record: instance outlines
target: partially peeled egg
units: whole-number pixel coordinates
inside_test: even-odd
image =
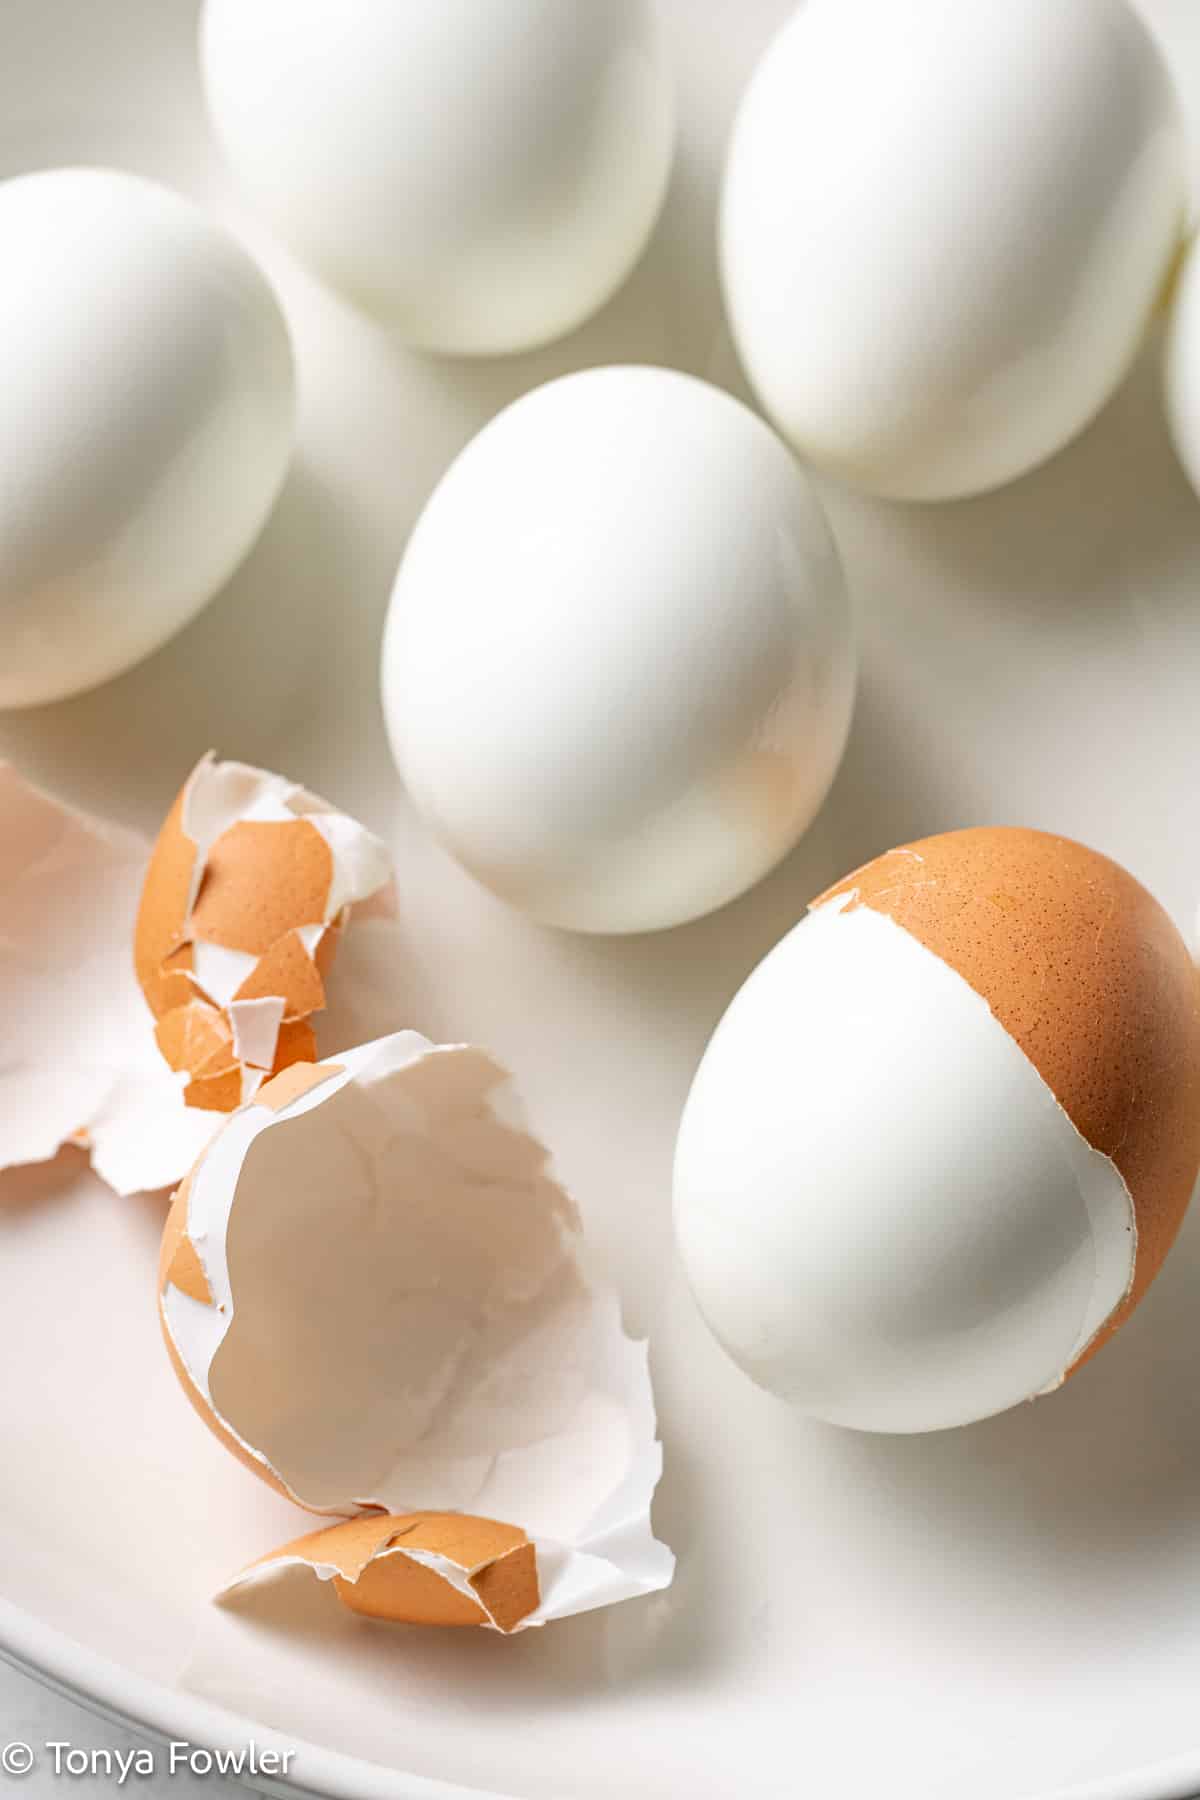
[[[1141,1301],[1174,1241],[1200,1168],[1200,995],[1187,946],[1167,914],[1138,882],[1107,858],[1063,838],[1021,829],[977,829],[922,840],[878,858],[830,890],[751,975],[721,1021],[696,1076],[680,1127],[675,1174],[676,1231],[686,1270],[703,1315],[731,1356],[761,1385],[823,1420],[865,1429],[913,1432],[965,1424],[1056,1388],[1106,1341]]]

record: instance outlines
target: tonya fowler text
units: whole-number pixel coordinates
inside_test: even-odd
[[[131,1778],[141,1779],[161,1772],[168,1775],[223,1776],[250,1782],[260,1776],[289,1776],[295,1750],[263,1748],[253,1741],[233,1749],[212,1749],[182,1741],[124,1750],[80,1746],[65,1740],[49,1740],[39,1747],[23,1742],[8,1743],[0,1753],[0,1770],[9,1777],[25,1777],[41,1766],[57,1777],[73,1778],[88,1777],[111,1780],[119,1788]]]

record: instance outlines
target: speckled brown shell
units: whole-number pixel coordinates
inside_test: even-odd
[[[233,1030],[225,1013],[201,996],[188,976],[194,965],[192,939],[206,941],[256,957],[258,962],[236,993],[239,1000],[278,995],[286,1004],[270,1075],[316,1056],[316,1038],[309,1018],[326,1007],[325,985],[340,936],[340,920],[330,921],[312,957],[304,946],[297,928],[323,922],[334,871],[331,849],[309,819],[236,822],[211,845],[190,917],[188,907],[198,850],[182,826],[188,791],[197,771],[192,772],[167,816],[150,859],[135,926],[134,955],[136,975],[155,1020],[157,1046],[172,1069],[189,1075],[183,1098],[189,1106],[221,1112],[234,1112],[243,1099],[242,1071],[233,1050]]]
[[[261,1559],[252,1569],[266,1569],[280,1560],[296,1559],[337,1569],[332,1581],[339,1599],[352,1611],[373,1619],[441,1627],[482,1626],[490,1620],[504,1632],[510,1632],[537,1607],[540,1598],[535,1548],[521,1528],[473,1515],[427,1513],[403,1515],[365,1514],[296,1539]],[[396,1546],[415,1552],[431,1551],[454,1563],[467,1577],[476,1600],[450,1584],[440,1572],[407,1556],[386,1554]]]
[[[1137,1250],[1131,1291],[1075,1366],[1086,1360],[1132,1312],[1156,1275],[1179,1229],[1200,1169],[1200,982],[1185,943],[1167,914],[1142,886],[1113,861],[1072,841],[1027,829],[982,827],[924,839],[890,852],[843,879],[814,905],[854,891],[854,902],[886,914],[959,973],[980,995],[1037,1069],[1083,1137],[1115,1163],[1132,1196],[1137,1226]]]

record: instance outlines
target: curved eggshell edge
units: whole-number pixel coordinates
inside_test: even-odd
[[[183,831],[183,814],[186,797],[193,775],[189,776],[176,797],[152,849],[139,902],[134,933],[134,962],[137,979],[155,1019],[196,999],[196,991],[186,973],[192,966],[191,948],[182,942],[197,847]]]
[[[1069,1370],[1072,1374],[1115,1332],[1138,1304],[1162,1265],[1182,1222],[1200,1166],[1200,979],[1182,936],[1160,904],[1119,864],[1071,840],[1020,828],[978,828],[917,840],[863,866],[813,902],[871,906],[893,920],[956,971],[983,999],[1043,1078],[1084,1140],[1114,1163],[1133,1199],[1137,1242],[1132,1282],[1126,1295]]]
[[[188,1400],[202,1421],[224,1446],[239,1462],[283,1497],[295,1502],[296,1498],[264,1463],[255,1458],[220,1420],[194,1382],[179,1354],[169,1329],[162,1303],[162,1297],[178,1258],[186,1255],[185,1246],[191,1243],[186,1234],[188,1198],[192,1176],[188,1175],[173,1197],[164,1228],[160,1252],[157,1285],[157,1307],[162,1334],[169,1360]]]

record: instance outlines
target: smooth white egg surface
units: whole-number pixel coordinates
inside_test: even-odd
[[[802,471],[772,431],[736,399],[687,375],[643,366],[578,372],[528,393],[493,420],[463,451],[436,489],[409,542],[392,598],[382,657],[385,712],[397,764],[420,812],[461,864],[502,898],[552,923],[593,932],[628,932],[669,926],[717,907],[756,881],[792,846],[823,800],[844,748],[853,699],[856,654],[840,562],[822,511]]]
[[[887,916],[835,900],[816,909],[771,952],[736,995],[710,1043],[686,1103],[675,1159],[675,1223],[684,1268],[704,1317],[729,1354],[755,1381],[823,1420],[872,1431],[913,1432],[957,1426],[998,1412],[1054,1386],[1122,1300],[1131,1281],[1135,1244],[1130,1194],[1112,1161],[1087,1145],[1037,1070],[962,976]]]
[[[0,183],[0,252],[8,275],[0,293],[0,707],[22,707],[59,699],[99,684],[140,660],[186,624],[233,572],[262,527],[287,471],[293,432],[293,374],[288,332],[272,292],[246,252],[188,201],[141,178],[100,169],[37,172]]]
[[[1194,240],[1182,265],[1170,310],[1165,340],[1163,369],[1166,410],[1170,430],[1176,451],[1193,487],[1200,493],[1200,255]]]
[[[674,142],[673,95],[649,0],[436,0],[207,0],[201,28],[201,55],[210,112],[231,164],[297,251],[359,303],[388,317],[406,340],[422,348],[459,353],[500,353],[523,349],[566,333],[599,307],[624,280],[649,236],[666,190]]]
[[[780,33],[757,69],[737,117],[725,176],[721,234],[723,278],[735,338],[751,382],[778,427],[807,457],[864,490],[909,500],[952,498],[1001,485],[1049,457],[1090,422],[1129,368],[1169,274],[1187,217],[1184,139],[1169,74],[1145,26],[1122,0],[812,0]]]

